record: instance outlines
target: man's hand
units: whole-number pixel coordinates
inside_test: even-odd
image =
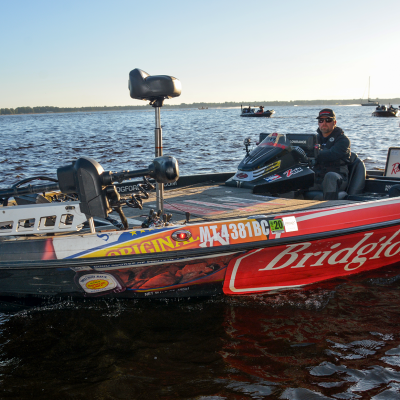
[[[317,158],[319,153],[321,149],[321,148],[320,144],[316,144],[315,146],[314,144],[314,158]]]

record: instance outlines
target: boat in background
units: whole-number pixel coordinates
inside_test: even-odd
[[[370,78],[369,76],[368,91],[368,101],[367,103],[363,103],[360,105],[365,106],[379,106],[379,103],[376,101],[371,101],[370,98]]]
[[[241,106],[241,117],[269,117],[275,113],[274,109],[270,110],[265,110],[264,112],[264,106],[259,106],[259,108],[256,112],[254,108],[248,107],[243,108],[243,106]]]
[[[155,109],[155,158],[147,169],[116,172],[106,171],[93,159],[81,157],[73,163],[57,169],[57,178],[38,177],[21,181],[9,188],[0,190],[0,296],[45,296],[136,298],[166,298],[216,295],[246,295],[286,289],[293,289],[330,279],[377,269],[387,265],[400,266],[400,197],[390,197],[387,190],[400,183],[400,148],[389,148],[385,171],[366,172],[364,164],[354,153],[351,158],[348,186],[337,201],[318,201],[319,193],[307,190],[314,185],[314,173],[311,168],[319,151],[315,134],[260,134],[260,144],[250,150],[250,140],[245,140],[245,155],[236,172],[229,171],[180,177],[176,158],[162,155],[162,136],[160,110],[165,99],[180,96],[181,84],[176,78],[163,75],[151,76],[138,68],[129,73],[130,97],[148,101]],[[50,184],[31,186],[32,179],[49,180]],[[155,185],[155,194],[149,193]]]
[[[399,116],[399,108],[396,108],[391,105],[388,107],[385,105],[377,105],[379,106],[375,108],[377,109],[372,113],[372,116],[381,117],[395,117]]]

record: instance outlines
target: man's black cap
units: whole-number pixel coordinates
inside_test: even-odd
[[[319,112],[319,116],[316,118],[318,119],[322,117],[330,117],[336,120],[336,116],[335,113],[332,109],[324,109]]]

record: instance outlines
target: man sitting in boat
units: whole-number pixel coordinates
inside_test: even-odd
[[[264,107],[263,106],[259,106],[259,111],[258,109],[257,113],[262,113],[260,114],[264,113]]]
[[[318,120],[317,139],[320,149],[313,169],[315,173],[315,183],[313,187],[308,190],[323,190],[323,200],[337,200],[339,191],[345,190],[348,182],[348,164],[350,160],[351,153],[350,148],[350,141],[341,128],[336,126],[336,116],[334,111],[330,109],[324,109],[319,112]]]

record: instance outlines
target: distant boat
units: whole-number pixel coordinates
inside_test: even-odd
[[[368,103],[363,103],[360,105],[365,106],[379,106],[379,103],[375,101],[371,101],[370,98],[370,78],[369,76],[368,92]]]
[[[247,109],[247,107],[243,108],[241,105],[241,112],[240,116],[243,117],[269,117],[276,112],[273,110],[268,110],[264,111],[264,107],[262,106],[261,105],[257,111],[249,106]]]
[[[199,107],[201,108],[197,108],[200,110],[208,109],[208,107]]]
[[[399,116],[400,110],[399,112],[399,108],[396,108],[392,106],[388,107],[385,105],[378,105],[378,106],[374,112],[373,111],[372,116],[381,117],[395,117]]]

